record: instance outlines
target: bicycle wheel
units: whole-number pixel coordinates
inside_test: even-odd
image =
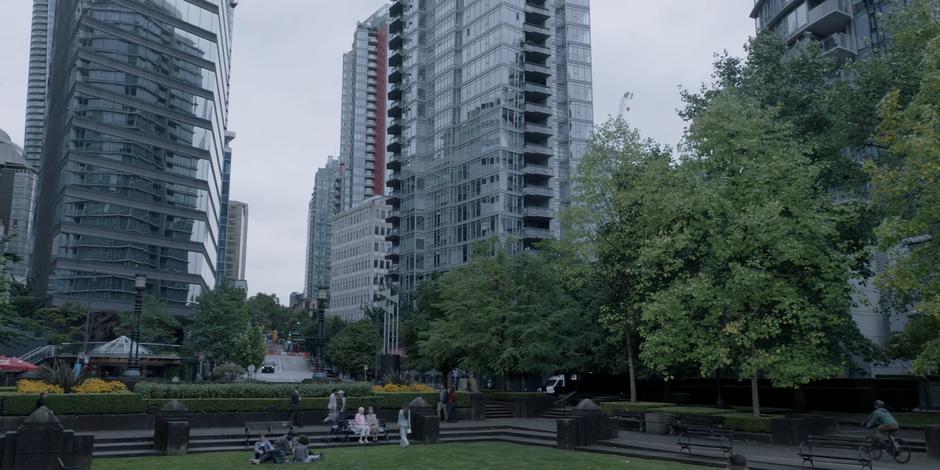
[[[869,449],[869,455],[872,460],[880,460],[883,454],[883,450],[879,447],[873,447]]]
[[[909,445],[903,440],[899,438],[894,438],[895,445],[892,454],[892,456],[896,462],[901,463],[907,463],[911,457],[911,453]]]

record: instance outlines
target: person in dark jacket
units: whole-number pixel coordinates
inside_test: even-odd
[[[290,412],[288,418],[288,419],[292,424],[300,426],[301,425],[300,420],[300,406],[301,396],[299,390],[295,387],[291,394]]]
[[[36,402],[34,410],[36,410],[40,408],[40,407],[47,406],[46,399],[48,395],[48,392],[44,391],[42,391],[39,396]]]
[[[449,422],[454,422],[458,421],[456,410],[458,401],[458,396],[454,388],[451,386],[447,401],[448,419]]]

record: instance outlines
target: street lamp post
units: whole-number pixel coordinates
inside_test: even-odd
[[[316,356],[317,358],[317,364],[321,371],[326,367],[324,351],[325,347],[325,337],[326,333],[325,328],[325,312],[327,307],[328,297],[328,290],[324,288],[319,288],[317,296],[317,313],[318,331]]]
[[[146,287],[146,283],[147,279],[145,275],[139,274],[135,276],[135,282],[134,286],[136,291],[134,310],[135,319],[134,328],[131,337],[131,346],[129,350],[128,365],[124,375],[128,377],[132,377],[136,378],[141,376],[139,357],[140,327],[140,319],[142,311],[143,299],[143,292]]]

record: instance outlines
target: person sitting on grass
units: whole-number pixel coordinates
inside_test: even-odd
[[[315,453],[311,453],[309,449],[310,440],[307,436],[301,435],[296,439],[296,443],[293,448],[293,463],[310,463],[315,461],[324,460],[325,452]]]
[[[373,441],[377,442],[378,440],[380,428],[380,424],[372,406],[368,406],[368,412],[366,416],[367,425],[369,426],[370,433],[373,437]]]
[[[368,438],[370,429],[367,423],[367,420],[364,413],[365,411],[363,407],[359,407],[354,419],[354,425],[353,429],[359,436],[359,443],[365,443]]]
[[[266,453],[270,451],[273,447],[270,441],[266,437],[264,433],[259,434],[259,438],[254,445],[254,458],[250,460],[258,460]]]
[[[274,441],[272,449],[264,454],[259,458],[249,461],[253,464],[259,464],[268,462],[276,464],[288,463],[288,457],[293,455],[292,449],[293,447],[293,431],[289,431],[286,434]]]

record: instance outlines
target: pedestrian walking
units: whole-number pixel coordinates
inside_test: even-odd
[[[448,395],[447,402],[447,407],[448,417],[447,421],[451,422],[455,422],[458,420],[456,411],[458,399],[458,395],[452,386]]]
[[[400,437],[400,445],[403,449],[409,447],[410,445],[407,435],[411,433],[411,427],[410,408],[404,407],[399,410],[398,418],[398,422]]]
[[[337,389],[334,388],[329,396],[328,407],[328,414],[324,421],[325,422],[336,422],[337,416],[337,408],[338,404],[337,395]]]
[[[34,410],[37,410],[42,407],[47,406],[46,399],[48,396],[48,392],[46,391],[42,391],[39,395],[39,396],[36,402]]]
[[[447,408],[448,395],[447,390],[442,383],[438,396],[437,414],[439,418],[443,421],[447,421],[448,417]]]
[[[298,388],[295,386],[291,394],[290,410],[288,420],[293,424],[291,425],[302,426],[300,418],[300,406],[301,396]]]

